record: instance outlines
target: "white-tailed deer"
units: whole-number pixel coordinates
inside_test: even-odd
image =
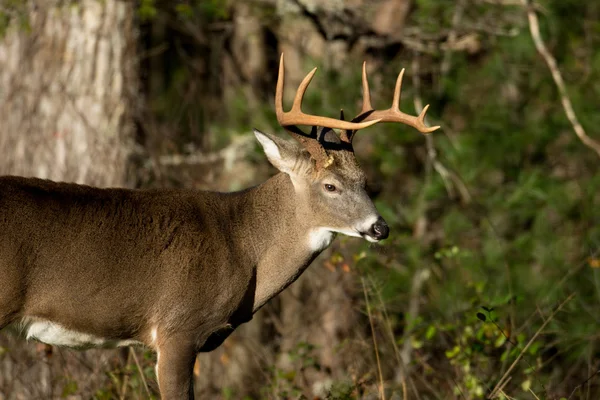
[[[237,193],[222,193],[188,190],[149,190],[103,189],[74,184],[11,176],[0,177],[0,329],[10,324],[19,324],[27,337],[54,345],[82,348],[97,346],[142,344],[156,351],[158,384],[163,399],[193,399],[192,371],[197,352],[214,350],[239,325],[250,320],[255,312],[294,281],[331,242],[337,232],[375,242],[387,238],[389,229],[365,191],[365,176],[354,156],[352,140],[356,131],[382,121],[404,123],[426,133],[438,128],[424,125],[425,110],[416,118],[398,110],[403,72],[398,76],[391,109],[375,112],[371,106],[366,71],[363,64],[363,108],[351,122],[304,114],[301,110],[302,98],[316,69],[309,73],[298,88],[291,111],[283,112],[284,63],[281,56],[275,101],[278,121],[297,141],[291,142],[254,130],[271,164],[282,172],[258,186]],[[310,134],[303,133],[296,125],[314,126]],[[332,129],[342,129],[340,137]]]

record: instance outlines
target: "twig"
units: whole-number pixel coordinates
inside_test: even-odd
[[[529,0],[521,0],[526,10],[528,18],[531,35],[537,50],[548,66],[550,70],[555,83],[559,91],[563,108],[576,134],[583,143],[585,145],[596,152],[600,157],[600,144],[588,136],[578,119],[574,111],[561,74],[557,66],[556,61],[546,47],[540,35],[538,18],[536,13]]]
[[[533,395],[536,400],[540,400],[540,398],[533,392],[531,388],[529,388],[529,392]]]
[[[375,289],[380,303],[382,308],[384,319],[386,323],[387,330],[390,337],[390,341],[391,341],[398,364],[400,368],[403,368],[403,364],[401,360],[401,356],[400,351],[396,343],[396,342],[392,326],[387,311],[383,298],[379,289]],[[372,287],[376,287],[375,286],[371,280]],[[404,380],[401,381],[404,382]]]
[[[452,381],[454,386],[452,387],[459,391],[460,395],[461,398],[466,400],[467,399],[465,395],[460,387],[460,386],[456,380],[455,381],[454,377],[450,377],[450,378]]]
[[[125,367],[125,374],[122,385],[121,389],[121,393],[119,397],[120,400],[125,400],[129,382],[129,375],[127,371],[131,358],[132,351],[129,351],[126,362]]]
[[[587,359],[588,367],[588,375],[590,375],[589,371],[593,370],[591,369],[596,369],[596,373],[598,372],[597,365],[592,366],[592,360],[594,356],[595,343],[597,342],[593,341],[591,343],[590,350],[588,353],[588,361]],[[591,385],[587,385],[586,397],[586,400],[589,400],[590,397]]]
[[[499,28],[492,26],[487,25],[484,23],[465,23],[464,28],[474,31],[479,31],[485,33],[489,35],[503,37],[515,37],[519,35],[521,31],[520,27],[512,27],[507,29]],[[521,0],[514,0],[519,1]]]
[[[410,338],[413,331],[413,326],[411,326],[416,319],[419,313],[420,292],[424,282],[430,277],[430,269],[419,269],[414,273],[411,285],[411,291],[408,310],[407,313],[408,316],[406,326],[403,335],[403,346],[400,354],[402,362],[402,367],[399,371],[401,381],[407,376],[406,372],[411,361],[413,347]]]
[[[500,388],[504,387],[503,381],[507,378],[510,373],[517,364],[528,349],[531,346],[547,325],[562,308],[565,304],[569,302],[575,295],[575,293],[572,293],[557,307],[536,332],[523,349],[496,385],[488,397],[488,399],[493,399]]]
[[[130,347],[130,353],[132,356],[140,374],[141,379],[146,392],[147,397],[150,398],[151,394],[146,379],[144,375],[144,372],[138,360],[137,356],[133,347]]]
[[[506,399],[511,400],[516,400],[516,399],[510,396],[502,390],[500,390],[500,392]]]
[[[599,374],[600,374],[600,370],[597,370],[596,372],[591,375],[583,382],[575,387],[568,398],[568,400],[570,400],[577,390],[588,382],[594,377]]]
[[[410,380],[416,379],[432,394],[432,398],[439,399],[443,399],[444,395],[437,389],[438,385],[431,381],[429,376],[425,377],[421,374],[417,373],[409,377]],[[419,363],[422,368],[430,368],[435,371],[434,367],[427,363],[423,356],[416,353],[415,360]]]
[[[509,382],[510,382],[512,378],[510,375],[501,385],[497,390],[495,388],[495,391],[500,393],[504,393],[504,389]]]
[[[421,396],[420,396],[415,384],[412,378],[410,378],[409,381],[411,385],[411,389],[414,395],[414,398],[418,399],[416,400],[421,400]]]
[[[403,397],[403,400],[408,400],[408,398],[407,387],[406,382],[404,378],[401,383]]]
[[[380,389],[379,387],[380,395],[380,399],[385,400],[385,395],[384,388],[383,379],[380,360],[379,355],[376,334],[374,327],[371,311],[365,284],[365,281],[363,277],[361,277],[361,281],[363,289],[369,321],[371,329],[374,346],[377,364],[380,383]]]
[[[518,344],[512,341],[510,338],[499,325],[499,324],[490,318],[491,323],[492,323],[505,338],[508,343],[517,349]],[[527,359],[523,360],[526,362],[528,366],[535,376],[539,370],[539,368],[534,367]],[[538,306],[538,312],[543,322],[545,322],[545,319]],[[539,381],[540,384],[547,395],[547,391],[543,383],[544,382]],[[511,322],[511,326],[515,326],[513,324],[515,322]],[[505,365],[503,362],[502,366],[504,369]],[[507,346],[507,350],[511,347]],[[537,381],[537,376],[536,379]]]

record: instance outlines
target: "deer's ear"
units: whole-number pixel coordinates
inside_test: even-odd
[[[272,165],[282,172],[292,175],[294,168],[298,163],[298,159],[300,156],[300,152],[298,146],[296,143],[284,140],[278,137],[254,129],[254,134],[262,146],[265,153]]]

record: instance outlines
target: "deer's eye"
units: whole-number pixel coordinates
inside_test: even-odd
[[[336,187],[334,185],[330,184],[324,184],[324,188],[327,190],[325,191],[334,192],[336,191]]]

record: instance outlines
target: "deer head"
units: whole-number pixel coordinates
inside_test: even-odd
[[[356,132],[379,122],[398,122],[414,127],[424,134],[432,132],[440,127],[428,127],[423,123],[428,106],[417,116],[408,115],[399,110],[401,86],[404,70],[398,75],[391,109],[380,111],[372,109],[365,62],[363,66],[363,106],[361,111],[352,121],[345,121],[342,112],[340,120],[302,113],[301,107],[304,94],[316,71],[316,67],[302,81],[296,93],[291,110],[287,113],[283,109],[284,61],[282,53],[280,62],[275,101],[276,112],[279,124],[297,141],[286,141],[275,136],[255,130],[255,134],[271,163],[282,172],[288,175],[293,183],[297,198],[297,215],[300,221],[309,221],[312,227],[330,232],[337,232],[352,236],[362,237],[373,242],[387,238],[389,231],[387,224],[378,213],[372,201],[365,190],[366,178],[355,157],[352,142]],[[297,125],[313,126],[309,134],[304,133]],[[342,130],[339,136],[332,129]]]

